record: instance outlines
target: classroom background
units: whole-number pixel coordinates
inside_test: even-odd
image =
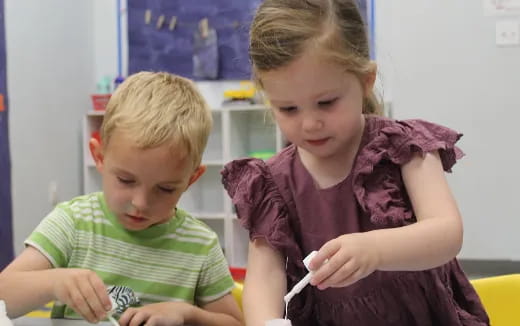
[[[87,140],[96,134],[103,117],[102,102],[113,87],[115,79],[140,70],[165,70],[193,78],[212,107],[215,124],[204,158],[209,170],[181,201],[181,205],[216,230],[231,267],[246,267],[248,236],[237,222],[232,205],[220,184],[220,170],[225,162],[241,156],[267,157],[282,148],[284,142],[276,126],[265,117],[265,107],[260,99],[229,104],[230,97],[249,93],[251,85],[241,82],[250,78],[247,50],[247,32],[252,13],[261,0],[99,0],[79,1],[57,0],[0,0],[0,269],[23,249],[23,241],[56,203],[84,193],[100,189],[100,180],[87,152]],[[470,274],[474,276],[520,272],[520,220],[518,205],[520,178],[520,157],[517,132],[520,113],[520,1],[471,0],[467,1],[435,0],[359,0],[372,40],[372,54],[379,64],[377,88],[385,104],[385,114],[398,119],[421,118],[442,124],[465,133],[459,145],[468,155],[455,166],[449,180],[463,215],[465,228],[464,245],[459,257]]]

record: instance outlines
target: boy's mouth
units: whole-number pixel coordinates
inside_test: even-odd
[[[125,216],[133,222],[139,223],[143,222],[147,220],[146,218],[142,216],[138,216],[129,214],[125,214]]]

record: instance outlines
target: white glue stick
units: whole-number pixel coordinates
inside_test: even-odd
[[[309,266],[310,262],[315,256],[318,252],[317,251],[313,251],[302,261],[309,272],[284,296],[284,301],[287,303],[297,294],[309,283],[314,273],[313,271],[310,271]]]

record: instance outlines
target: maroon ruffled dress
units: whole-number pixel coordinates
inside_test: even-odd
[[[313,250],[318,250],[325,242],[344,234],[404,226],[417,222],[402,179],[400,166],[409,161],[415,153],[439,151],[444,168],[447,172],[463,154],[455,145],[461,135],[447,128],[420,120],[397,121],[375,116],[367,116],[362,140],[350,175],[340,183],[326,189],[317,189],[311,176],[303,165],[294,146],[290,146],[266,162],[256,159],[240,159],[227,164],[222,172],[224,185],[231,197],[242,225],[249,230],[251,239],[263,238],[287,259],[287,285],[289,290],[307,273],[301,260]],[[476,293],[455,259],[444,265],[433,269],[415,272],[393,272],[377,271],[349,287],[320,290],[309,285],[289,303],[288,317],[294,325],[417,326],[477,326],[489,325],[488,317]]]

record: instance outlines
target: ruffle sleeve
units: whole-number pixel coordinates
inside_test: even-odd
[[[401,175],[401,166],[410,161],[416,153],[423,155],[429,152],[438,151],[445,171],[450,172],[453,165],[463,156],[463,152],[455,145],[462,135],[451,129],[435,124],[421,120],[398,121],[375,117],[367,120],[366,128],[368,128],[367,142],[361,149],[353,171],[353,185],[356,199],[364,212],[369,215],[372,222],[378,225],[397,226],[409,224],[416,220]]]
[[[286,257],[293,256],[299,250],[295,242],[289,220],[289,214],[287,206],[278,188],[268,167],[264,161],[252,158],[233,161],[227,164],[221,172],[223,185],[231,198],[242,226],[249,230],[250,239],[264,238],[272,247],[278,250]]]

